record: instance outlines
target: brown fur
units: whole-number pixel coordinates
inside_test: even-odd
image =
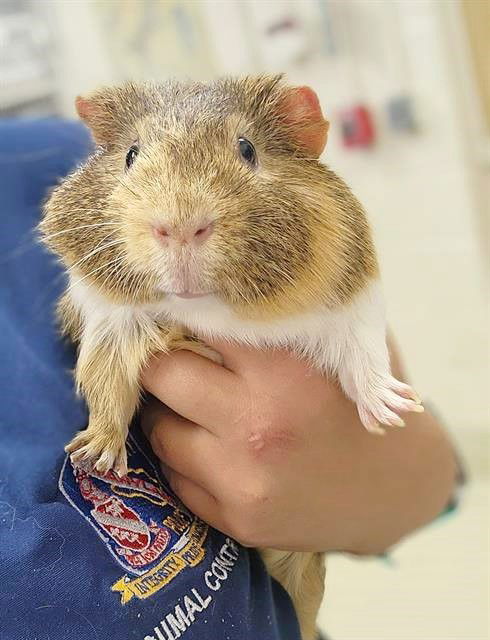
[[[303,640],[316,640],[317,636],[316,618],[323,598],[325,578],[325,559],[323,553],[295,552],[288,552],[269,549],[263,549],[261,553],[269,572],[285,589],[291,597],[297,613]]]
[[[268,318],[314,308],[322,303],[333,307],[348,303],[378,271],[369,228],[362,208],[343,181],[317,160],[320,136],[325,140],[327,127],[322,117],[318,121],[323,128],[315,134],[315,123],[301,122],[284,112],[284,105],[291,103],[291,94],[278,75],[219,80],[209,84],[168,82],[162,85],[144,84],[102,89],[87,99],[79,99],[76,106],[101,146],[85,165],[56,187],[45,207],[45,216],[40,227],[45,242],[60,258],[74,280],[84,280],[111,302],[129,305],[156,302],[165,295],[156,285],[165,266],[162,249],[148,231],[163,213],[175,226],[193,220],[204,211],[212,213],[215,226],[200,273],[201,285],[213,291],[245,318]],[[152,353],[185,347],[210,356],[200,343],[190,340],[180,328],[155,325],[144,331],[136,326],[124,339],[114,333],[93,344],[83,340],[84,320],[72,304],[69,288],[58,307],[64,331],[81,343],[76,370],[76,384],[87,400],[91,416],[87,430],[78,434],[67,448],[76,460],[90,457],[102,472],[114,467],[122,473],[126,472],[125,445],[128,425],[137,405],[140,392],[139,375]],[[263,554],[269,570],[291,594],[300,620],[304,640],[314,639],[316,614],[323,594],[324,565],[322,555],[268,551]],[[241,162],[236,150],[238,136],[250,137],[257,151],[260,165],[255,172]],[[125,171],[125,153],[137,140],[141,153],[129,171]]]

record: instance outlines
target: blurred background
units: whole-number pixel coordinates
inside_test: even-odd
[[[369,212],[379,249],[391,324],[404,351],[412,380],[425,399],[439,410],[464,457],[471,480],[458,515],[429,527],[395,549],[390,563],[335,557],[329,563],[327,594],[320,621],[335,640],[488,640],[489,576],[489,312],[488,301],[490,161],[490,4],[484,0],[202,0],[194,2],[171,0],[59,0],[0,0],[0,116],[74,116],[73,97],[99,85],[130,79],[160,79],[170,76],[206,79],[217,75],[285,71],[291,83],[311,85],[318,93],[332,129],[323,160],[346,179]]]

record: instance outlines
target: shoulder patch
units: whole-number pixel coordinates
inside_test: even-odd
[[[121,478],[114,473],[100,474],[94,470],[80,465],[74,466],[67,455],[62,467],[59,480],[59,489],[68,501],[92,527],[104,543],[108,551],[126,573],[110,588],[121,596],[121,603],[125,604],[134,597],[142,599],[147,598],[157,592],[187,568],[197,566],[204,558],[208,526],[187,510],[167,485],[152,455],[135,435],[130,433],[127,441],[128,459],[128,474]]]

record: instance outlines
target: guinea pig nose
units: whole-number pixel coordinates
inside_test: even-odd
[[[198,224],[191,224],[183,226],[173,227],[162,223],[154,224],[152,228],[154,236],[164,245],[175,244],[180,244],[201,245],[213,234],[214,223],[205,221]]]
[[[201,224],[198,228],[189,232],[188,237],[188,241],[194,244],[202,244],[210,237],[213,232],[214,228],[214,224],[211,222]]]
[[[168,240],[172,235],[172,233],[169,227],[162,224],[157,224],[159,225],[153,225],[152,228],[153,234],[157,239]]]

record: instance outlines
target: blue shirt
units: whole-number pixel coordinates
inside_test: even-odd
[[[299,640],[299,630],[291,602],[280,586],[269,577],[256,551],[245,549],[199,520],[179,502],[161,476],[158,464],[136,423],[128,439],[129,473],[124,479],[75,470],[62,449],[76,431],[85,427],[87,421],[86,406],[75,396],[71,373],[76,355],[72,346],[60,340],[54,318],[54,304],[64,285],[64,274],[54,259],[36,243],[34,229],[40,217],[40,203],[51,186],[89,153],[90,143],[85,129],[78,124],[50,120],[29,122],[7,121],[0,124],[0,201],[1,213],[0,254],[0,389],[2,408],[0,419],[0,640],[127,640]]]

